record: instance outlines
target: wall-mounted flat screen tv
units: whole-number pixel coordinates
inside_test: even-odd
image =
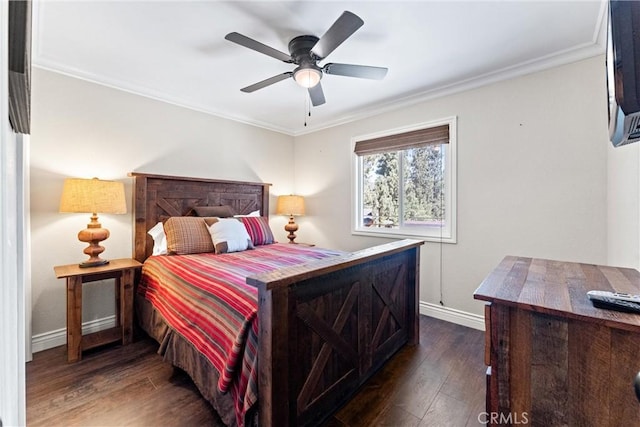
[[[18,133],[30,134],[30,82],[31,22],[31,2],[27,0],[10,0],[8,6],[8,44],[9,48],[8,57],[8,81],[9,103],[9,121],[14,131]]]
[[[611,0],[609,4],[609,19],[607,57],[607,83],[609,102],[609,127],[610,139],[615,147],[640,141],[640,1]]]

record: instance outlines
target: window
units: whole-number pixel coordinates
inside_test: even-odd
[[[354,201],[353,234],[392,237],[417,237],[431,241],[456,242],[456,184],[456,117],[422,124],[409,128],[397,129],[381,134],[358,137],[354,139]]]

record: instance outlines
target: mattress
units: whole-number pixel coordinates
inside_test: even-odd
[[[159,351],[168,361],[184,370],[191,376],[205,398],[211,402],[226,424],[243,426],[251,423],[258,397],[257,376],[257,353],[259,325],[257,314],[258,289],[246,284],[246,277],[287,267],[304,264],[343,254],[337,251],[290,244],[272,244],[241,252],[225,254],[208,253],[188,255],[152,256],[145,261],[137,293],[138,318],[144,330],[161,343]]]

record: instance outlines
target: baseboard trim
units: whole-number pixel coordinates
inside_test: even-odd
[[[432,317],[475,329],[484,331],[485,329],[484,317],[480,315],[474,314],[459,310],[447,307],[444,307],[436,304],[420,301],[419,306],[420,314],[426,315]]]
[[[32,336],[32,349],[33,353],[38,352],[66,344],[66,337],[67,335],[66,328],[59,329]],[[115,314],[107,317],[86,322],[83,323],[82,330],[83,335],[92,333],[115,327],[116,323]]]
[[[420,314],[426,315],[432,317],[468,327],[484,331],[485,327],[483,316],[478,315],[447,307],[443,307],[436,304],[420,301],[419,306]],[[32,351],[35,353],[66,344],[66,328],[59,329],[32,336]],[[88,334],[111,328],[116,326],[115,314],[104,318],[90,321],[83,323],[83,334]]]

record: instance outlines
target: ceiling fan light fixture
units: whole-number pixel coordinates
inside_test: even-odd
[[[294,72],[293,77],[297,84],[305,88],[311,88],[317,85],[320,81],[322,76],[322,72],[320,69],[312,67],[298,67]]]

